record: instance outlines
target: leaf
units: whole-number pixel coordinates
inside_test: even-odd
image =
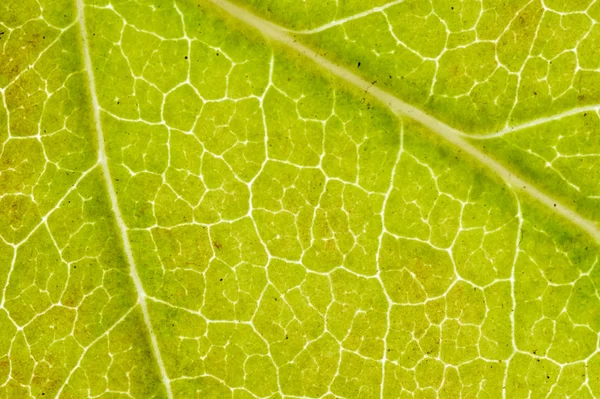
[[[0,4],[0,142],[0,397],[268,398],[541,397],[600,397],[600,293],[599,114],[597,52],[599,7],[592,0],[531,2],[420,0],[327,1],[247,0],[46,1],[20,0]]]

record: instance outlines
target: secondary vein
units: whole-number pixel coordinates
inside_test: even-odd
[[[115,188],[112,179],[107,159],[104,135],[101,122],[100,108],[97,96],[92,62],[90,54],[86,28],[85,27],[85,7],[84,0],[77,0],[78,18],[82,41],[82,50],[84,62],[84,66],[87,73],[90,97],[92,106],[98,145],[98,161],[101,166],[113,213],[121,235],[123,247],[128,263],[130,276],[133,281],[137,294],[137,300],[142,310],[144,322],[149,333],[153,353],[158,364],[160,374],[169,399],[173,398],[170,384],[170,380],[166,371],[161,355],[156,336],[153,329],[146,301],[147,295],[144,290],[143,285],[139,276],[133,255],[130,241],[128,235],[128,229],[124,221],[119,207]]]

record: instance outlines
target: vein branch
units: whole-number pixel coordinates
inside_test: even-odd
[[[394,6],[403,2],[405,0],[395,0],[391,2],[350,16],[335,20],[326,24],[320,26],[312,29],[302,30],[285,30],[289,32],[301,34],[312,34],[319,33],[332,28],[338,26],[342,25],[348,22],[363,18],[373,14],[382,12],[388,8]]]

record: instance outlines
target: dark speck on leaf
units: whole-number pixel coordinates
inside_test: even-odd
[[[222,277],[220,280],[221,281],[223,281]]]
[[[358,63],[357,67],[360,68],[361,64],[361,62],[358,62]]]
[[[188,58],[186,55],[185,57],[186,61]]]

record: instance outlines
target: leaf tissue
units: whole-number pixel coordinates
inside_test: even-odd
[[[573,398],[600,398],[600,0],[3,0],[0,13],[0,398],[222,398],[226,399]]]

